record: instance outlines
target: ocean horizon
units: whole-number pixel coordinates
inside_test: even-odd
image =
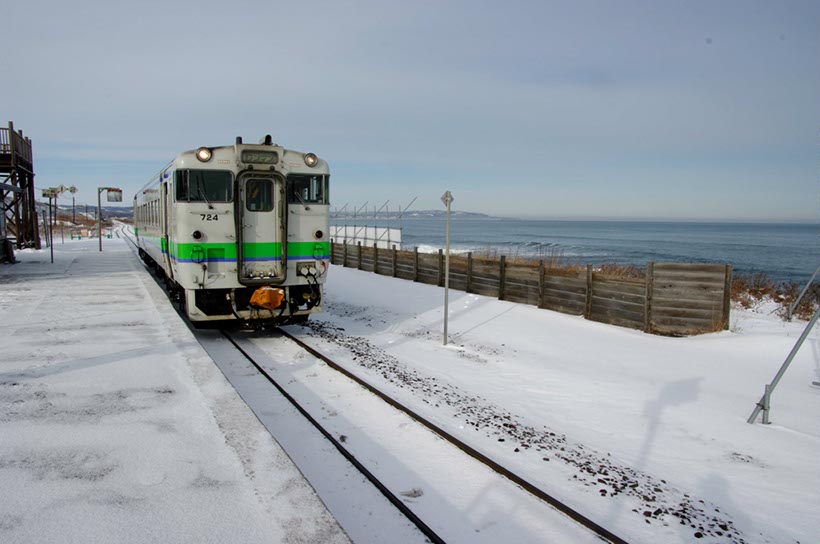
[[[456,253],[487,252],[515,257],[540,258],[559,257],[565,264],[585,264],[600,265],[606,263],[628,264],[643,266],[648,262],[683,262],[731,264],[735,273],[745,275],[764,274],[776,281],[807,282],[820,264],[820,224],[799,222],[692,221],[676,220],[661,221],[616,219],[609,220],[535,219],[504,218],[461,213],[453,215],[451,222],[451,251]],[[392,222],[392,227],[402,229],[402,249],[417,247],[423,252],[436,251],[445,244],[445,218],[437,211],[423,216],[405,217],[400,220],[347,218],[347,225],[386,226]],[[345,224],[338,217],[334,224]]]

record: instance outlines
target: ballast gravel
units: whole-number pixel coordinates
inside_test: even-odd
[[[451,384],[445,383],[432,376],[423,375],[362,337],[347,335],[343,328],[318,319],[305,324],[310,336],[335,344],[350,353],[350,360],[361,367],[377,373],[386,382],[410,391],[422,402],[436,408],[445,406],[453,410],[456,420],[482,434],[483,438],[509,444],[514,453],[539,456],[543,462],[559,462],[569,468],[573,485],[596,489],[601,497],[614,499],[619,495],[625,495],[638,502],[638,506],[631,508],[633,515],[638,516],[647,524],[677,524],[689,527],[693,539],[743,544],[747,541],[732,519],[716,505],[679,490],[666,481],[614,462],[608,454],[593,450],[559,432],[554,431],[545,426],[537,427],[523,422],[523,418],[476,395],[470,395]]]

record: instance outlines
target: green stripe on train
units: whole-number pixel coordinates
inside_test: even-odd
[[[204,251],[206,255],[213,255],[219,253],[220,258],[236,260],[237,256],[237,247],[235,243],[173,243],[171,247],[171,255],[179,259],[191,259],[194,252],[199,253]],[[330,254],[330,242],[290,242],[287,246],[289,257],[304,257],[327,258]],[[282,258],[282,243],[243,243],[243,255],[247,258]]]
[[[330,242],[289,242],[287,246],[288,252],[288,256],[293,257],[299,257],[328,258],[330,254]]]
[[[219,253],[221,258],[231,259],[235,260],[237,256],[236,247],[236,243],[201,243],[197,244],[187,243],[172,243],[170,252],[173,257],[180,259],[191,259],[194,252],[199,253],[203,251],[207,254],[213,255]]]

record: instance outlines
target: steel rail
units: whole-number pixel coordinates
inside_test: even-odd
[[[438,435],[489,468],[516,484],[594,533],[601,538],[614,544],[628,544],[628,542],[558,499],[498,463],[457,438],[426,418],[392,398],[364,380],[342,367],[320,352],[280,327],[280,332],[289,339],[325,363],[330,367],[344,375]]]
[[[328,441],[357,469],[404,515],[432,542],[436,544],[445,544],[444,540],[404,503],[393,493],[327,430],[299,404],[297,400],[292,396],[263,368],[239,344],[227,331],[221,330],[223,336],[255,367],[257,371],[273,385]]]
[[[328,366],[352,380],[393,407],[401,411],[484,465],[511,481],[591,531],[603,540],[616,544],[629,544],[627,541],[498,463],[457,438],[429,420],[391,397],[338,364],[322,353],[280,327],[279,332],[287,338],[315,357],[325,362]],[[401,501],[391,492],[369,471],[290,395],[226,332],[222,330],[224,336],[301,414],[323,434],[345,458],[349,461],[393,504],[425,534],[434,543],[445,542]],[[135,246],[129,235],[124,237]]]

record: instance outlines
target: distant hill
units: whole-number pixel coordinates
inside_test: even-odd
[[[102,206],[103,217],[118,218],[133,219],[133,207],[124,207]]]
[[[414,210],[403,213],[402,217],[406,219],[419,218],[446,218],[446,210]],[[451,211],[452,218],[486,219],[490,220],[499,218],[480,213],[459,211]],[[379,212],[374,216],[372,212],[369,213],[365,212],[359,213],[356,218],[361,219],[380,219],[384,220],[396,218],[397,212],[391,211],[389,212]],[[331,216],[334,220],[355,218],[353,213],[339,213],[331,212]]]
[[[133,207],[113,206],[102,206],[103,218],[133,219]],[[76,212],[78,216],[85,216],[87,211],[88,217],[92,218],[96,217],[96,206],[81,204],[76,205]],[[61,215],[66,213],[70,215],[72,211],[72,205],[58,204]],[[47,206],[41,204],[43,209],[47,211]]]
[[[408,217],[415,218],[413,217],[424,218],[446,218],[446,210],[422,210],[420,211],[411,211],[407,212],[402,216],[406,218]],[[451,217],[458,218],[483,219],[498,219],[498,218],[485,214],[472,212],[456,211],[451,211]]]

